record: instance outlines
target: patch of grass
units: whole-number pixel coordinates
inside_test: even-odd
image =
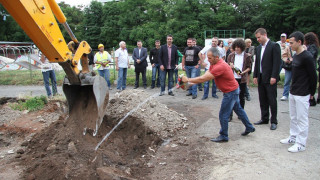
[[[16,103],[12,103],[10,106],[12,109],[21,111],[25,110],[32,111],[41,110],[44,106],[44,105],[48,103],[46,96],[45,96],[41,95],[43,96],[33,97],[29,98],[24,101],[20,100]]]
[[[42,72],[39,70],[32,70],[34,71],[26,70],[13,70],[11,71],[0,71],[0,85],[42,85],[44,84],[43,79]],[[127,70],[127,85],[132,86],[135,84],[135,73],[133,68]],[[56,79],[58,86],[62,86],[65,75],[65,71],[55,71]],[[110,70],[110,81],[113,85],[114,80],[117,80],[118,75],[118,71],[115,71],[112,67]],[[147,80],[148,85],[151,85],[152,73],[151,69],[146,72]],[[140,82],[142,86],[141,74],[140,77]],[[99,76],[98,71],[94,71],[98,74]]]
[[[29,70],[16,70],[12,71],[0,71],[0,85],[43,85],[43,79],[42,72],[39,70],[35,70],[30,72]],[[127,85],[132,86],[136,85],[135,84],[135,73],[133,68],[129,68],[127,72]],[[65,72],[63,71],[55,71],[57,83],[60,86],[62,86],[64,77],[65,77]],[[118,71],[117,71],[112,68],[110,68],[110,81],[112,85],[115,80],[117,80],[118,75]],[[151,70],[147,70],[146,74],[147,80],[147,85],[149,86],[151,85],[152,77],[152,72]],[[284,74],[280,74],[280,80],[278,83],[278,87],[283,87],[284,81]],[[251,74],[251,81],[250,86],[253,87],[258,86],[253,84],[252,75],[254,74]],[[142,78],[140,74],[140,87],[143,86],[142,83]],[[180,74],[184,71],[180,70],[179,69],[179,74]],[[201,71],[201,74],[204,74],[204,71]],[[98,71],[95,71],[97,74],[98,75]]]

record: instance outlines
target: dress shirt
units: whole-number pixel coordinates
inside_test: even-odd
[[[172,44],[170,47],[168,44],[167,48],[168,46],[168,62],[167,69],[171,69],[171,56]]]
[[[269,41],[269,39],[267,39],[267,41],[263,46],[261,43],[262,49],[261,47],[260,61],[260,73],[262,73],[262,60],[265,49]]]

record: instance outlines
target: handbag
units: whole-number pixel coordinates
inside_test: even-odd
[[[284,62],[282,65],[282,69],[283,68],[286,70],[291,70],[292,68],[292,62],[288,63]]]

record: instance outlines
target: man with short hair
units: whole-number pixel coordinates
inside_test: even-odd
[[[290,44],[293,51],[296,51],[296,53],[293,57],[292,66],[292,83],[290,89],[289,99],[290,125],[290,135],[288,138],[280,140],[280,143],[285,144],[295,144],[288,149],[289,152],[300,152],[305,150],[308,133],[309,122],[308,121],[308,110],[310,105],[309,102],[310,96],[313,96],[315,94],[317,82],[317,76],[315,66],[314,68],[313,58],[311,54],[303,48],[304,40],[304,34],[298,31],[293,33],[289,36],[290,40]]]
[[[192,38],[192,40],[193,46],[194,46],[201,50],[203,49],[201,46],[197,45],[197,41],[196,38]],[[201,75],[201,63],[200,66],[197,71],[197,77]],[[199,83],[198,86],[199,91],[200,91],[204,90],[202,88],[202,83]]]
[[[231,48],[233,41],[232,37],[231,39],[230,37],[227,42],[228,42],[228,50],[226,52],[226,57],[225,59],[226,63],[229,55],[229,54],[233,53],[231,52]]]
[[[184,49],[182,61],[182,68],[185,72],[186,70],[187,77],[191,78],[198,77],[198,69],[200,69],[200,65],[198,53],[200,52],[200,49],[192,44],[192,38],[189,38],[187,41],[187,47]],[[197,85],[193,85],[193,86],[189,88],[189,92],[188,92],[187,96],[192,96],[192,100],[193,99],[197,98]]]
[[[259,98],[261,113],[261,118],[258,122],[254,123],[255,125],[268,124],[269,122],[269,107],[271,111],[271,123],[270,130],[274,130],[277,129],[277,123],[278,125],[277,116],[277,82],[279,81],[279,77],[281,62],[281,56],[279,44],[271,41],[272,40],[268,39],[267,32],[264,28],[260,28],[255,31],[255,35],[257,40],[260,44],[256,49],[256,61],[254,70],[253,79],[254,84],[258,84],[258,90]]]
[[[158,57],[160,48],[160,40],[156,40],[155,43],[155,48],[154,48],[150,51],[150,55],[149,56],[150,62],[152,66],[152,81],[151,88],[152,90],[155,86],[156,79],[157,81],[157,87],[160,87],[160,69]]]
[[[141,72],[142,76],[142,77],[144,89],[148,88],[147,87],[146,72],[146,67],[148,66],[147,59],[148,54],[147,53],[147,49],[143,47],[142,48],[142,43],[139,39],[139,41],[137,41],[137,48],[134,48],[133,52],[132,57],[134,61],[135,71],[136,76],[135,85],[134,89],[137,89],[139,86],[139,76]]]
[[[216,48],[219,50],[220,54],[220,58],[222,58],[222,55],[220,50],[219,49],[221,48],[218,45],[218,39],[217,37],[213,37],[212,39],[211,46],[207,46],[202,49],[199,53],[199,58],[200,58],[203,65],[204,67],[205,65],[205,71],[206,71],[210,68],[210,64],[207,57],[207,52],[211,47],[215,47]],[[210,81],[208,81],[204,83],[204,94],[202,98],[202,100],[204,100],[208,98],[209,93]],[[216,85],[214,80],[212,80],[212,97],[214,98],[218,98],[217,93],[216,95],[217,90]]]
[[[161,46],[159,54],[160,73],[161,87],[160,95],[158,96],[163,96],[165,91],[165,87],[166,77],[168,73],[168,94],[172,96],[174,96],[173,91],[172,93],[173,83],[173,77],[174,69],[176,69],[178,65],[178,57],[177,46],[176,46],[172,44],[173,40],[173,36],[171,35],[167,35],[167,44]]]
[[[286,42],[287,36],[285,33],[282,33],[280,38],[282,39],[276,43],[279,43],[281,50],[281,57],[283,65],[288,64],[288,65],[292,63],[292,57],[294,53],[288,43]],[[285,77],[284,84],[283,95],[280,100],[283,101],[287,101],[288,99],[290,87],[291,80],[292,78],[292,74],[291,69],[285,68],[289,66],[283,66],[281,67],[285,69]]]
[[[100,76],[104,78],[105,78],[106,81],[108,86],[109,90],[113,90],[111,88],[110,78],[110,74],[109,67],[110,67],[109,63],[113,62],[112,61],[111,55],[106,51],[104,51],[104,46],[103,44],[99,44],[98,47],[99,51],[95,54],[94,58],[94,62],[98,71]]]
[[[226,142],[229,140],[228,133],[228,127],[229,117],[233,109],[234,110],[246,128],[244,132],[240,135],[245,136],[255,131],[255,129],[249,120],[246,113],[240,104],[239,97],[239,86],[237,81],[235,80],[234,75],[232,70],[229,66],[220,56],[220,52],[217,47],[213,47],[207,50],[207,55],[208,61],[210,65],[209,71],[208,71],[203,75],[199,77],[193,78],[182,77],[182,81],[188,83],[191,85],[207,81],[214,80],[221,91],[224,93],[219,113],[219,117],[221,128],[219,133],[220,135],[216,138],[211,139],[211,141],[216,142]]]
[[[128,53],[126,47],[126,43],[123,41],[122,40],[119,44],[120,48],[115,51],[115,61],[116,69],[118,72],[117,91],[119,92],[126,89],[127,70],[127,68],[130,68],[129,59]]]

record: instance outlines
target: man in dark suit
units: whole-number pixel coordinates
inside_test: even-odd
[[[257,40],[260,44],[256,49],[256,60],[253,77],[254,84],[258,84],[258,89],[260,105],[261,113],[261,118],[258,122],[254,123],[255,125],[268,124],[269,120],[269,106],[271,113],[271,125],[270,129],[274,131],[277,127],[278,122],[277,119],[277,83],[279,79],[280,68],[281,64],[281,54],[279,44],[273,42],[268,39],[266,29],[260,28],[255,31],[255,35]]]
[[[176,46],[172,44],[173,40],[173,39],[172,35],[167,35],[167,44],[161,46],[159,53],[159,59],[158,57],[160,68],[160,73],[161,89],[160,96],[164,95],[165,89],[166,76],[168,73],[168,94],[172,96],[174,96],[173,91],[172,93],[173,81],[173,77],[174,69],[177,68],[178,62],[178,54],[177,50],[178,50]]]
[[[143,47],[142,48],[142,43],[141,41],[137,41],[137,45],[138,47],[134,49],[132,56],[134,62],[136,77],[135,85],[134,89],[137,89],[139,86],[139,76],[141,72],[142,76],[142,77],[144,89],[146,89],[147,88],[146,75],[147,60],[146,60],[148,55],[147,53],[147,49]]]

